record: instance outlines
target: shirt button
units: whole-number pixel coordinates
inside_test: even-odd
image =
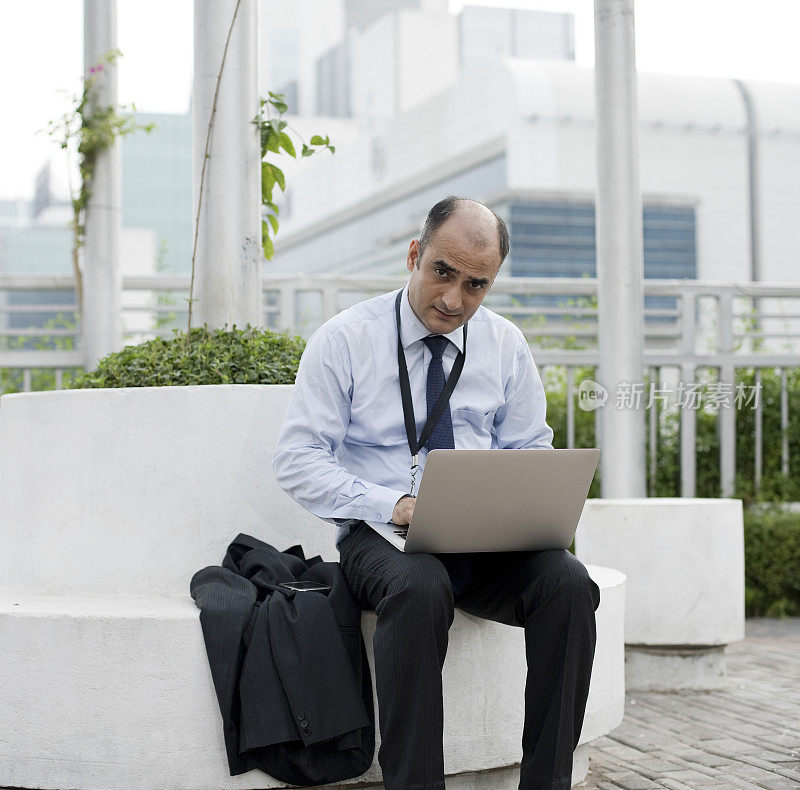
[[[305,714],[302,714],[302,713],[298,715],[298,720],[302,722],[306,720],[306,718]]]

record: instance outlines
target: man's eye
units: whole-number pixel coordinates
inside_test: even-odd
[[[447,270],[443,268],[439,267],[440,268],[435,268],[434,271],[438,276],[444,276],[447,274]]]
[[[476,282],[471,282],[470,284],[473,290],[480,290],[484,287],[482,283]]]

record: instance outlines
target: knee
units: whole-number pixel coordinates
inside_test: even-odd
[[[429,555],[417,555],[419,560],[410,567],[406,567],[391,579],[387,595],[383,602],[391,601],[393,607],[402,609],[416,618],[438,616],[444,618],[448,626],[453,621],[454,603],[452,586],[446,571],[441,563],[435,558]]]
[[[544,568],[539,568],[526,587],[523,597],[525,608],[529,612],[545,603],[553,604],[564,610],[579,613],[593,613],[598,607],[600,600],[599,586],[591,578],[585,565],[569,552],[564,551],[542,552],[552,555]]]
[[[593,612],[598,608],[600,600],[600,591],[598,586],[591,577],[585,565],[569,553],[569,559],[566,564],[559,588],[559,594],[571,603],[584,607]]]

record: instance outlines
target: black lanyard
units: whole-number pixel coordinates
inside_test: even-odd
[[[411,465],[411,485],[410,494],[414,495],[415,477],[418,467],[418,453],[427,441],[448,404],[463,369],[466,351],[467,333],[467,324],[463,324],[463,351],[459,351],[443,390],[436,403],[432,414],[428,416],[419,439],[417,439],[415,417],[407,367],[401,336],[401,320],[400,309],[403,289],[397,295],[395,306],[398,347],[398,366],[405,425],[408,443],[412,458]]]

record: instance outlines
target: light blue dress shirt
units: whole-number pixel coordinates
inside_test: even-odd
[[[396,291],[366,301],[344,311],[321,326],[310,339],[301,360],[293,393],[273,455],[273,468],[278,484],[306,509],[321,518],[339,523],[336,545],[349,533],[349,520],[389,521],[398,498],[409,492],[411,456],[406,436],[398,372],[395,309]],[[551,448],[553,432],[546,422],[546,401],[542,383],[524,335],[512,322],[481,306],[469,321],[465,366],[450,401],[455,448]],[[405,353],[419,437],[427,417],[426,394],[427,370],[431,355],[422,339],[431,333],[413,313],[405,288],[401,304],[401,338]],[[444,374],[449,375],[458,350],[462,349],[462,327],[445,336],[451,341],[443,355]],[[420,450],[417,489],[423,473],[427,450]]]

